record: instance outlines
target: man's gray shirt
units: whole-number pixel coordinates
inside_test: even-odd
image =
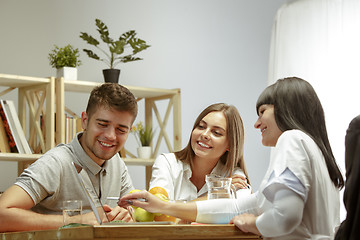
[[[15,184],[24,189],[31,197],[35,205],[32,210],[39,213],[48,214],[62,214],[62,204],[64,200],[83,200],[83,212],[91,211],[90,203],[87,199],[86,194],[82,188],[76,175],[76,171],[72,163],[73,162],[83,167],[81,173],[86,189],[88,190],[94,201],[98,203],[97,199],[100,197],[102,204],[107,204],[112,207],[116,206],[116,201],[105,199],[110,196],[122,196],[134,189],[132,182],[125,164],[117,153],[110,159],[106,161],[102,167],[95,163],[86,153],[81,146],[78,140],[82,133],[80,133],[68,144],[60,144],[47,152],[40,158],[25,170],[17,179]]]

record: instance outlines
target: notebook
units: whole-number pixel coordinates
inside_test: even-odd
[[[101,225],[167,225],[174,224],[174,223],[169,221],[149,222],[120,222],[114,221],[116,222],[110,222],[103,207],[101,200],[98,197],[97,201],[98,200],[101,206],[97,207],[93,199],[86,188],[84,182],[80,173],[83,169],[82,167],[77,164],[73,162],[72,163],[73,165],[78,179],[80,183],[81,187],[86,194],[86,196],[90,204],[92,210],[97,220],[97,222]]]

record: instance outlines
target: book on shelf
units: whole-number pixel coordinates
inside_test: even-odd
[[[8,139],[5,129],[4,123],[0,115],[0,152],[4,152],[5,153],[10,152],[9,140]]]
[[[6,117],[4,107],[3,109],[3,105],[0,101],[0,114],[4,127],[5,132],[6,134],[7,142],[9,143],[9,147],[10,151],[8,152],[18,153],[18,149],[17,148],[12,134],[10,128],[8,121]]]
[[[65,119],[65,143],[67,143],[71,142],[78,132],[82,131],[81,118],[67,115]]]
[[[4,112],[5,117],[11,132],[18,153],[27,154],[32,154],[32,151],[29,145],[24,132],[20,123],[14,103],[10,100],[0,100],[1,105]]]

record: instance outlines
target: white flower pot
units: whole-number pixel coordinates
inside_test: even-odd
[[[64,68],[57,69],[57,76],[55,77],[59,78],[62,77],[66,80],[77,80],[77,68],[69,67],[62,67]]]
[[[149,146],[143,146],[138,148],[137,147],[138,158],[148,159],[151,158],[151,147]]]

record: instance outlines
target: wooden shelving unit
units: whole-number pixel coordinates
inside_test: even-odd
[[[103,83],[83,81],[68,81],[61,78],[58,79],[53,77],[45,78],[41,78],[4,74],[0,74],[0,86],[7,88],[0,93],[0,97],[18,88],[18,111],[19,119],[30,145],[34,151],[36,149],[43,153],[52,148],[57,144],[65,141],[65,92],[69,92],[90,93],[92,89]],[[138,165],[145,166],[147,187],[151,176],[151,167],[154,161],[154,158],[158,153],[161,142],[164,140],[169,152],[180,150],[181,146],[181,108],[180,89],[169,89],[149,88],[133,86],[125,86],[135,95],[138,100],[144,99],[145,103],[145,123],[151,125],[157,120],[159,128],[159,133],[156,139],[153,139],[153,153],[151,159],[141,159],[125,156],[124,160],[127,165]],[[41,154],[31,154],[0,153],[0,161],[14,161],[18,162],[18,174],[22,172],[26,164],[33,162],[41,156]],[[161,118],[157,105],[157,101],[168,100],[168,104],[163,118]],[[166,129],[171,112],[173,121],[173,139],[169,139]],[[40,115],[45,116],[44,122],[46,127],[46,131],[44,135],[39,121]],[[128,152],[127,155],[134,156]]]
[[[33,150],[35,152],[43,153],[55,146],[54,135],[55,137],[55,123],[54,119],[55,99],[55,78],[51,77],[47,78],[42,78],[23,76],[4,74],[0,74],[0,86],[8,87],[0,93],[0,98],[4,98],[3,96],[16,89],[18,90],[18,113],[19,119],[30,146]],[[37,159],[39,155],[0,153],[0,161],[18,161],[18,173],[21,173],[27,164]],[[44,116],[44,123],[46,127],[46,133],[43,135],[40,122],[40,115]]]

